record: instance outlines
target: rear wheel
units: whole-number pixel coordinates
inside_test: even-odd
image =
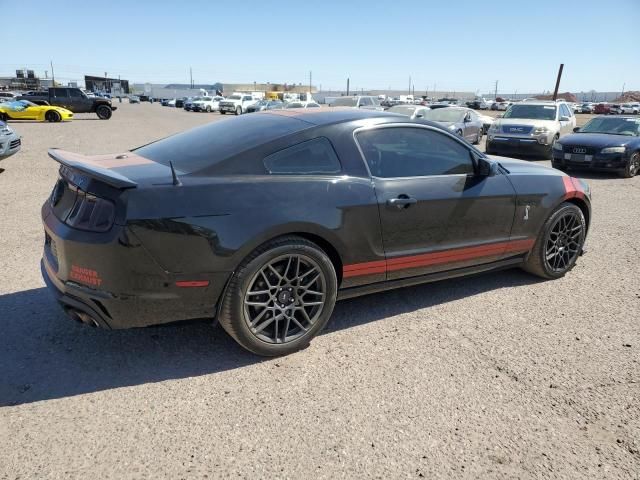
[[[0,112],[0,120],[5,121],[5,122],[9,120],[9,118],[7,114],[3,112]]]
[[[335,270],[329,258],[317,245],[302,238],[292,236],[277,239],[257,249],[248,256],[233,275],[223,297],[219,315],[219,323],[240,345],[258,355],[271,356],[286,355],[305,347],[324,327],[330,318],[336,301],[337,281]]]
[[[61,116],[58,111],[52,110],[50,110],[45,113],[45,120],[49,122],[60,122],[61,120]]]
[[[225,115],[226,113],[226,111],[222,110],[220,110],[220,114]]]
[[[107,120],[111,118],[112,114],[112,112],[111,108],[105,105],[101,105],[96,108],[96,113],[99,118],[103,120]]]
[[[558,141],[560,135],[556,135],[553,139],[546,152],[545,153],[545,158],[548,159],[553,160],[553,156],[554,146],[557,141]]]
[[[523,268],[528,272],[546,279],[554,279],[562,277],[573,268],[582,250],[586,236],[586,221],[580,208],[574,204],[565,202],[558,206],[546,221],[538,236],[535,244],[527,259]]]
[[[472,144],[476,145],[479,145],[481,142],[483,134],[483,127],[480,127],[478,131],[476,141]]]
[[[625,168],[622,172],[622,176],[626,178],[632,178],[640,172],[640,153],[636,152],[636,153],[632,154]]]

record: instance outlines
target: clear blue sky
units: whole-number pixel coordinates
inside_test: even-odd
[[[383,2],[352,0],[294,1],[219,1],[110,0],[103,2],[64,0],[33,1],[0,0],[3,21],[0,29],[3,51],[0,57],[0,76],[8,76],[18,67],[34,68],[42,77],[52,59],[57,77],[62,80],[82,80],[84,74],[120,76],[134,82],[188,83],[191,65],[195,83],[234,82],[308,83],[308,71],[313,70],[313,85],[342,90],[349,76],[352,88],[407,88],[410,74],[416,91],[428,89],[490,92],[498,79],[500,92],[535,92],[553,89],[558,64],[566,63],[561,91],[619,91],[626,82],[626,90],[640,90],[640,0],[542,0],[519,2],[502,0],[394,1]]]

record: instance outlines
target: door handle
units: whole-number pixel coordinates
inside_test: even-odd
[[[402,194],[395,198],[387,200],[387,205],[391,207],[395,207],[398,209],[404,209],[409,207],[409,206],[417,203],[417,199],[410,197],[406,194]]]

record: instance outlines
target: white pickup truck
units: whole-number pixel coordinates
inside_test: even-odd
[[[223,98],[225,97],[217,96],[212,97],[206,96],[192,102],[191,110],[195,112],[200,111],[206,112],[219,111],[219,102],[225,99]]]
[[[232,113],[239,115],[247,112],[248,107],[258,102],[258,99],[251,95],[235,93],[219,102],[219,109],[221,114]]]

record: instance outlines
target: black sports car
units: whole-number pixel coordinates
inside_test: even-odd
[[[590,195],[588,185],[559,171],[518,160],[490,158],[436,124],[382,112],[353,109],[299,109],[264,112],[216,122],[116,155],[85,156],[54,149],[48,154],[61,164],[59,180],[41,210],[46,235],[42,267],[46,282],[70,316],[86,323],[113,329],[142,326],[192,318],[213,317],[245,348],[262,355],[282,355],[304,347],[327,324],[336,300],[392,288],[518,265],[548,280],[562,276],[571,269],[582,252],[590,217]]]
[[[630,178],[640,173],[640,119],[636,116],[615,117],[605,116],[599,116],[592,119],[582,127],[574,129],[576,133],[563,137],[554,145],[553,154],[553,166],[558,169],[574,168],[600,170],[611,170],[619,172],[624,177]]]

